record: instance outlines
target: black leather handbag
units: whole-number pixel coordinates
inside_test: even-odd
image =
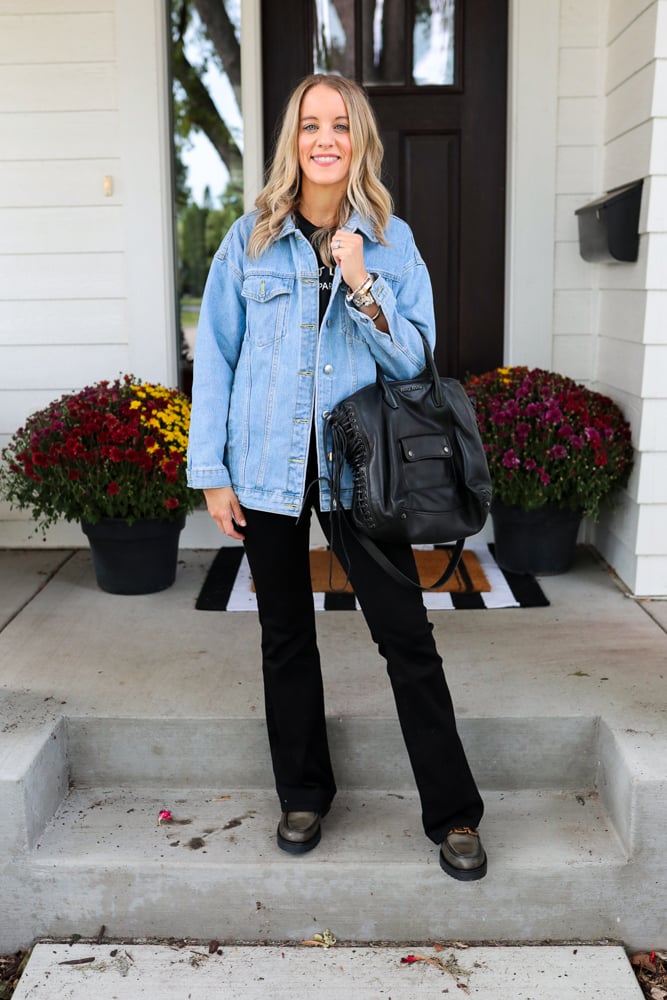
[[[387,572],[404,585],[426,590],[438,589],[455,572],[466,538],[479,532],[486,522],[491,505],[492,489],[486,458],[473,406],[459,381],[439,376],[429,344],[423,339],[427,366],[418,378],[387,382],[378,365],[376,381],[338,403],[327,419],[330,462],[330,481],[334,511],[345,519],[356,538]],[[427,588],[400,572],[374,542],[404,542],[412,544],[456,542],[453,556],[440,579]],[[344,458],[352,467],[354,486],[351,516],[344,510],[340,501],[340,485]]]

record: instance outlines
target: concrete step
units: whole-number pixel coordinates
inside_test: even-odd
[[[264,717],[190,719],[98,718],[67,718],[67,750],[70,778],[77,786],[103,784],[147,784],[166,781],[172,784],[201,784],[204,766],[206,782],[247,789],[271,787],[273,782]],[[461,719],[459,729],[478,783],[486,789],[590,787],[595,783],[599,769],[600,720],[590,716],[550,717],[529,716],[508,718],[492,717]],[[328,730],[338,787],[348,788],[376,788],[413,789],[414,780],[396,714],[378,718],[347,716],[328,718]]]
[[[36,886],[31,915],[37,937],[95,936],[103,924],[111,937],[178,937],[263,942],[306,939],[325,926],[346,941],[457,940],[597,940],[617,937],[616,913],[628,859],[606,811],[595,791],[526,790],[488,793],[483,833],[489,852],[489,875],[478,883],[460,883],[441,873],[437,848],[423,836],[417,796],[410,791],[348,790],[340,793],[324,822],[322,844],[310,854],[296,858],[278,850],[274,839],[279,808],[274,791],[228,791],[225,787],[176,789],[73,788],[26,858],[15,863],[18,894]],[[157,825],[161,809],[171,810],[174,823]]]
[[[458,883],[440,872],[437,850],[422,834],[419,805],[395,720],[347,718],[331,719],[332,742],[341,791],[325,823],[322,845],[308,857],[294,859],[277,850],[275,839],[278,805],[270,778],[262,719],[85,719],[61,717],[33,728],[7,729],[0,744],[0,837],[9,850],[0,864],[4,906],[0,908],[0,939],[7,951],[43,936],[95,935],[103,924],[116,936],[217,938],[236,941],[301,940],[323,924],[332,926],[341,939],[360,942],[406,940],[408,926],[412,939],[490,941],[624,940],[630,947],[652,947],[662,934],[647,939],[642,907],[630,910],[621,902],[641,887],[642,903],[665,915],[654,843],[658,830],[650,819],[664,809],[662,773],[632,731],[614,732],[602,719],[464,719],[462,729],[488,805],[482,829],[489,856],[489,875],[479,883]],[[175,824],[157,827],[157,815],[163,807],[172,811]]]
[[[207,946],[103,945],[79,944],[72,946],[43,943],[36,945],[13,1000],[91,1000],[136,1000],[161,996],[190,997],[194,1000],[286,1000],[313,995],[331,1000],[376,1000],[380,996],[395,1000],[442,1000],[443,994],[471,995],[481,1000],[641,1000],[642,994],[623,949],[616,947],[580,947],[416,948],[367,948],[221,947],[211,955]],[[407,964],[402,962],[410,953],[424,960]]]

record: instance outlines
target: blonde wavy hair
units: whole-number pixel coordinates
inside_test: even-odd
[[[385,233],[392,210],[391,196],[380,179],[383,149],[374,115],[368,99],[360,86],[351,80],[335,74],[313,74],[303,79],[293,91],[287,103],[268,180],[256,201],[258,216],[249,241],[248,251],[251,258],[257,258],[278,238],[287,217],[294,211],[300,197],[301,175],[298,154],[298,141],[301,103],[305,94],[314,86],[323,85],[338,91],[346,106],[350,126],[351,160],[346,193],[341,201],[334,225],[317,230],[314,240],[324,260],[332,266],[331,237],[335,231],[346,223],[354,211],[369,222],[378,241],[386,245]]]

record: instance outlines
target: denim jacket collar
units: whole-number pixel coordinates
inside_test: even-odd
[[[358,212],[354,212],[342,228],[353,233],[358,230],[372,242],[377,244],[378,240],[374,232],[370,222],[361,217]],[[293,216],[289,215],[285,220],[279,236],[281,238],[294,232],[296,228]]]

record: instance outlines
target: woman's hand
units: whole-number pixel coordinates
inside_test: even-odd
[[[331,244],[333,257],[340,268],[343,279],[352,291],[356,291],[368,277],[368,271],[364,263],[363,250],[363,236],[339,228],[332,238]],[[389,328],[384,315],[374,301],[370,306],[360,309],[372,319],[378,331],[386,334]]]
[[[243,541],[244,535],[239,533],[236,526],[245,527],[246,523],[240,504],[233,488],[229,487],[211,488],[203,490],[209,513],[223,533],[232,538]]]
[[[363,237],[357,233],[353,233],[339,228],[333,236],[331,243],[333,256],[341,271],[342,277],[351,290],[356,290],[366,278],[368,273],[364,262],[363,249]]]

